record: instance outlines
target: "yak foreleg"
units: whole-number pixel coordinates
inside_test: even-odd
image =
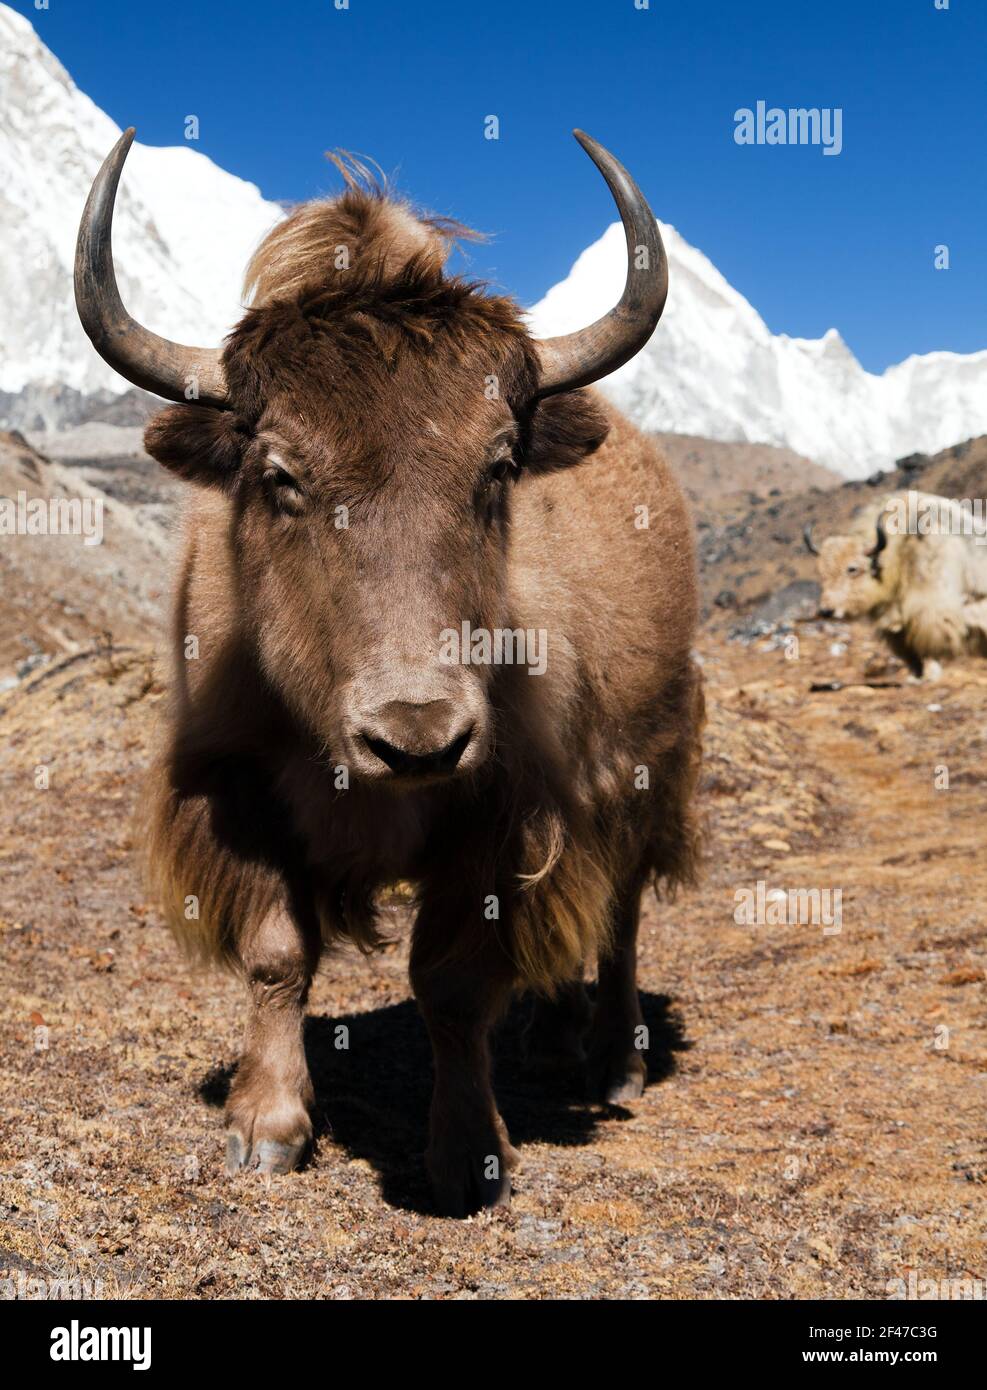
[[[411,979],[433,1047],[434,1083],[426,1164],[437,1210],[444,1215],[463,1217],[483,1207],[508,1204],[511,1190],[509,1173],[519,1162],[497,1108],[492,1088],[489,1031],[508,1003],[514,972],[492,932],[470,942],[470,949],[449,957],[450,924],[425,906],[416,926],[411,955]]]
[[[248,928],[238,950],[251,1001],[244,1048],[227,1104],[227,1170],[232,1173],[247,1167],[262,1173],[283,1173],[297,1166],[312,1139],[312,1126],[309,1113],[314,1097],[303,1045],[303,1011],[319,952],[284,906],[272,909],[255,928]]]

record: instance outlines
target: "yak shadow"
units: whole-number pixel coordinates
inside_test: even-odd
[[[432,1077],[431,1048],[417,1005],[410,1000],[362,1013],[334,1017],[310,1016],[305,1021],[305,1046],[317,1098],[313,1117],[316,1141],[325,1135],[355,1158],[367,1160],[379,1175],[383,1199],[392,1206],[421,1213],[433,1212],[423,1165]],[[601,1120],[629,1119],[633,1112],[625,1106],[590,1104],[585,1100],[582,1074],[532,1075],[523,1068],[522,1037],[530,1002],[523,1000],[514,1005],[498,1029],[494,1041],[494,1081],[499,1106],[514,1144],[541,1142],[559,1146],[581,1146],[590,1142]],[[649,1036],[647,1085],[665,1080],[676,1069],[676,1053],[690,1048],[681,1017],[667,996],[641,992],[640,1001]],[[213,1069],[199,1085],[198,1094],[208,1105],[223,1106],[236,1065]]]

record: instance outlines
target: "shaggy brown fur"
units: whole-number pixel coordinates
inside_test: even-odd
[[[300,207],[261,247],[246,275],[256,298],[225,347],[230,411],[188,405],[166,408],[147,427],[147,451],[191,483],[184,564],[175,604],[175,686],[168,745],[154,779],[148,844],[151,876],[174,932],[192,953],[242,969],[254,1000],[245,1054],[229,1105],[230,1163],[275,1171],[295,1164],[311,1132],[299,1018],[321,948],[340,937],[373,948],[377,891],[398,878],[418,885],[411,975],[435,1046],[436,1086],[428,1163],[439,1208],[457,1213],[506,1198],[514,1160],[490,1090],[486,1033],[514,988],[531,987],[547,998],[536,1019],[539,1044],[579,1012],[583,966],[600,957],[600,1001],[590,1040],[599,1093],[612,1099],[640,1094],[644,1068],[635,1033],[634,942],[640,889],[647,879],[672,885],[692,876],[697,852],[692,800],[698,767],[703,695],[690,652],[697,610],[691,526],[680,494],[653,445],[595,395],[581,390],[531,405],[537,358],[516,306],[444,273],[450,232],[354,182],[339,199]],[[441,664],[440,632],[471,630],[524,629],[548,634],[547,670],[539,676],[518,665]]]

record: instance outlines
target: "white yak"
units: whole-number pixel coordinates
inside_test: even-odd
[[[968,503],[912,490],[887,496],[877,509],[859,518],[849,534],[830,536],[817,550],[807,527],[806,544],[818,557],[822,590],[819,611],[821,616],[842,619],[870,616],[894,653],[907,663],[916,676],[936,680],[941,673],[940,661],[965,653],[987,655],[987,526],[984,502]]]

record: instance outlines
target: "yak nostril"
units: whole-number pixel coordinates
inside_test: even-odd
[[[455,770],[472,736],[474,725],[470,727],[442,749],[424,754],[412,753],[366,731],[362,733],[363,741],[371,753],[397,775],[409,775],[448,774]]]
[[[829,619],[834,617],[834,609],[821,607],[818,610],[818,617],[825,619]]]

